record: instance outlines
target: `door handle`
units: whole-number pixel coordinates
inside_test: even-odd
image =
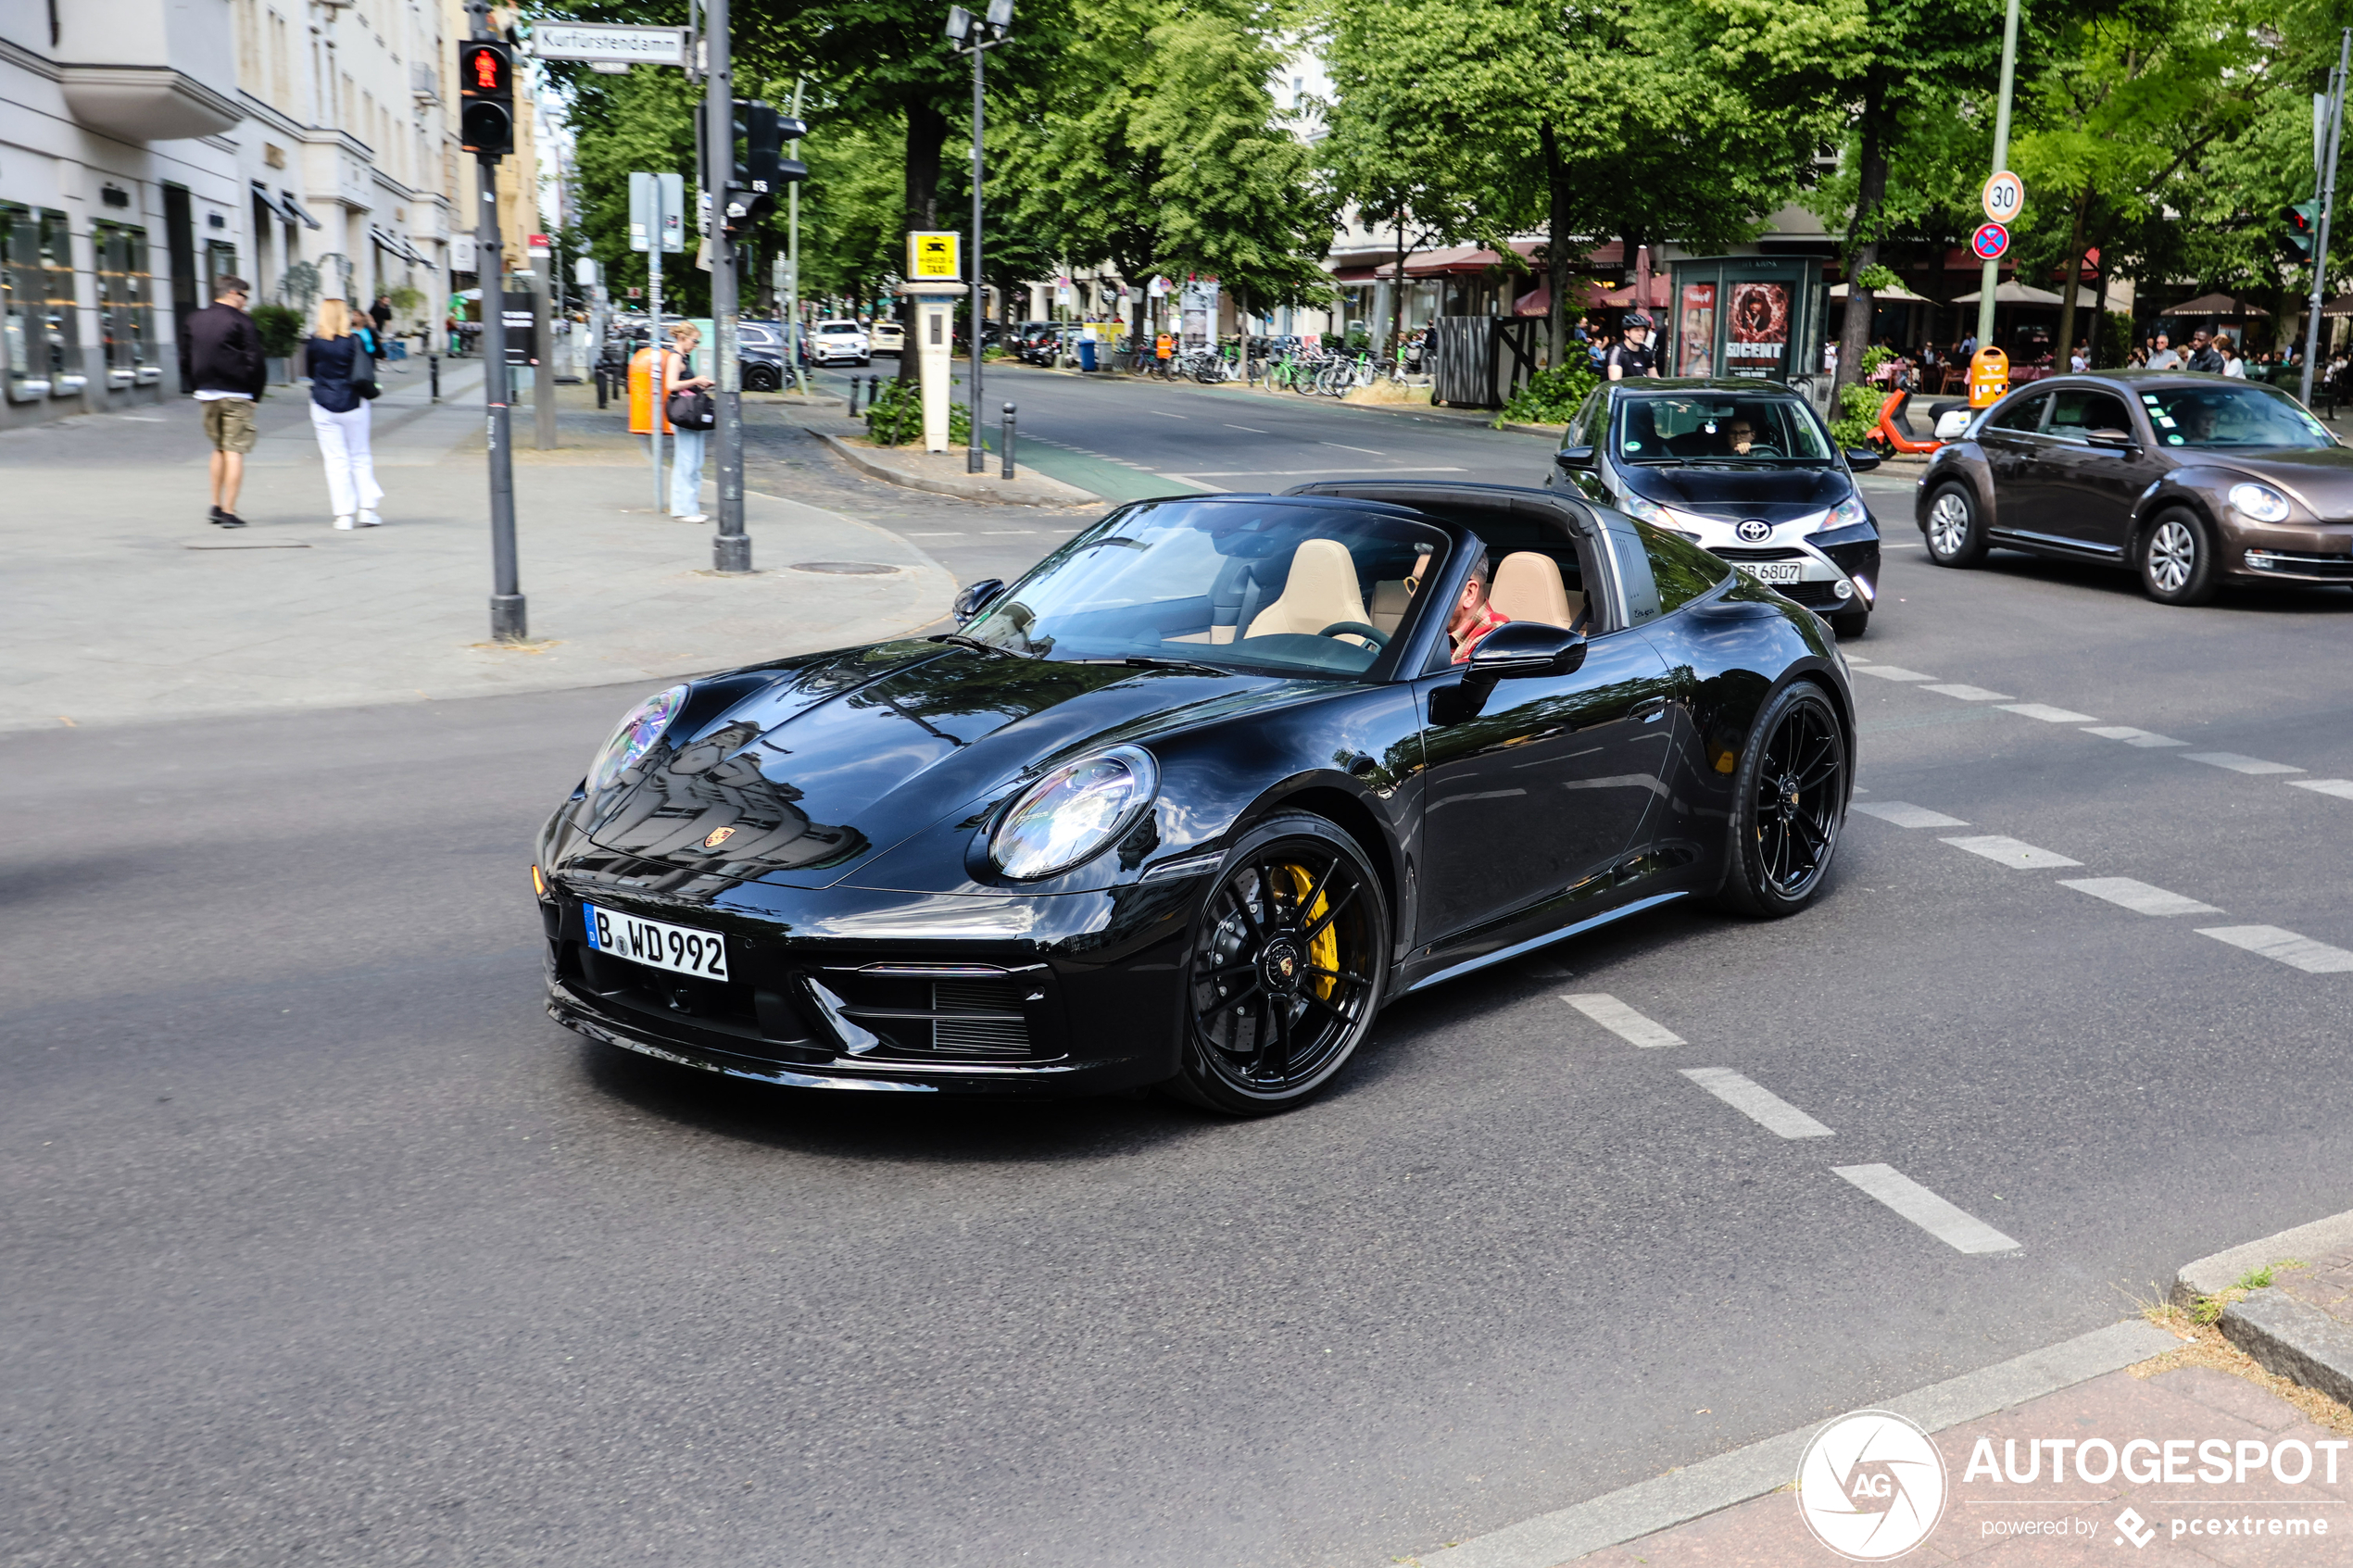
[[[1629,710],[1629,717],[1639,719],[1647,723],[1664,716],[1667,704],[1667,698],[1662,696],[1650,697],[1635,704]]]

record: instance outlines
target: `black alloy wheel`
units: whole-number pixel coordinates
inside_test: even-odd
[[[1827,881],[1849,799],[1848,757],[1843,732],[1826,694],[1809,681],[1787,688],[1764,708],[1751,732],[1751,742],[1737,771],[1727,876],[1719,901],[1736,912],[1774,919],[1793,914],[1811,901]]]
[[[2196,606],[2212,599],[2219,586],[2212,536],[2201,520],[2185,508],[2175,507],[2159,513],[2139,535],[2133,559],[2145,595],[2157,602],[2175,606]]]
[[[1389,909],[1378,876],[1355,841],[1324,818],[1305,815],[1278,816],[1247,834],[1229,854],[1198,916],[1185,998],[1183,1069],[1167,1088],[1192,1103],[1232,1115],[1261,1115],[1290,1109],[1309,1098],[1338,1074],[1368,1033],[1380,1003],[1389,939]]]
[[[1983,559],[1989,546],[1975,498],[1966,484],[1949,483],[1940,488],[1931,501],[1924,533],[1930,557],[1938,565],[1959,568],[1975,566]]]

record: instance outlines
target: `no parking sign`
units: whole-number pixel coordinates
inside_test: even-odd
[[[2009,233],[2006,227],[1999,223],[1990,222],[1979,226],[1972,237],[1972,250],[1979,259],[1985,261],[1998,260],[2007,252],[2009,243]]]

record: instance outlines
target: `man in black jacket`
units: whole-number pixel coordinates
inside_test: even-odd
[[[254,407],[266,383],[266,364],[257,327],[244,308],[250,291],[245,282],[232,275],[217,281],[215,303],[188,316],[184,330],[188,373],[202,411],[203,427],[214,448],[210,465],[212,505],[209,521],[225,529],[245,526],[234,511],[245,458],[258,438]]]

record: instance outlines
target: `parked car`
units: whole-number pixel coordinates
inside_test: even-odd
[[[903,350],[903,328],[897,320],[877,318],[867,326],[872,353],[900,354]]]
[[[1567,427],[1547,487],[1569,489],[1700,545],[1757,580],[1822,615],[1844,641],[1865,635],[1878,594],[1881,534],[1852,475],[1878,468],[1881,458],[1871,451],[1839,453],[1812,406],[1792,389],[1757,380],[1728,379],[1642,379],[1605,383],[1591,395]]]
[[[871,363],[871,350],[868,333],[862,322],[849,319],[833,319],[815,322],[807,338],[807,351],[812,363],[821,365],[849,363],[862,366]]]
[[[2353,456],[2317,418],[2283,389],[2203,374],[2123,370],[2033,382],[1989,407],[1932,457],[1919,484],[1915,513],[1932,560],[1950,567],[1974,567],[1994,546],[2133,570],[2149,597],[2173,606],[2205,603],[2225,582],[2353,585]]]
[[[1186,496],[1123,505],[1010,585],[977,582],[957,598],[958,631],[778,660],[680,683],[632,709],[540,834],[535,866],[551,1015],[595,1040],[709,1071],[788,1085],[902,1092],[1088,1094],[1148,1084],[1231,1115],[1277,1111],[1309,1098],[1344,1068],[1385,1002],[1673,900],[1711,897],[1749,914],[1791,915],[1822,892],[1849,803],[1855,715],[1846,667],[1822,622],[1674,534],[1564,494],[1434,482],[1326,482],[1277,495]],[[1458,658],[1447,623],[1468,581],[1483,566],[1503,623]]]
[[[789,374],[785,326],[780,322],[748,320],[737,321],[737,342],[742,388],[753,392],[774,392],[782,390]]]

